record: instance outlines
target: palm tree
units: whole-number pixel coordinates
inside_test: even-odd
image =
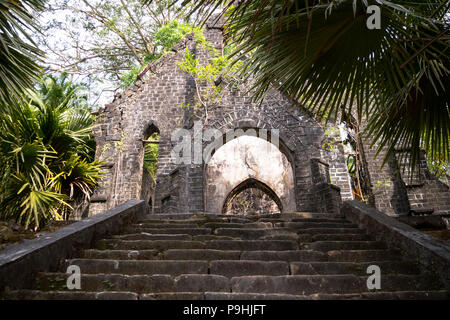
[[[253,84],[254,96],[256,100],[262,99],[269,89],[274,86],[295,99],[307,109],[320,116],[327,114],[355,114],[360,123],[363,118],[369,120],[364,134],[379,145],[378,151],[387,148],[387,158],[396,148],[410,149],[411,163],[413,168],[422,148],[432,157],[443,160],[449,160],[450,114],[448,103],[449,63],[448,42],[449,38],[448,13],[450,3],[444,0],[415,2],[398,0],[395,4],[389,1],[343,0],[314,1],[310,0],[252,0],[242,1],[220,0],[185,0],[182,4],[195,4],[194,12],[204,12],[207,18],[218,8],[222,8],[226,17],[225,35],[236,47],[235,60],[245,60],[242,74]],[[378,5],[381,9],[381,30],[369,30],[366,25],[368,17],[367,5]]]
[[[30,32],[38,32],[36,23],[33,19],[33,11],[42,10],[44,6],[45,0],[2,0],[0,3],[0,105],[11,104],[16,99],[21,98],[24,89],[32,87],[41,71],[37,63],[41,59],[42,53],[37,47],[30,35]]]
[[[51,76],[44,78],[40,87],[40,92],[28,91],[29,102],[18,104],[14,110],[10,109],[0,115],[0,217],[4,219],[12,218],[28,227],[38,228],[51,219],[67,219],[72,211],[71,204],[83,197],[88,197],[100,176],[100,163],[92,160],[92,140],[91,133],[93,120],[88,109],[80,109],[76,113],[71,109],[84,101],[77,95],[80,88],[66,81],[64,74],[60,79]]]

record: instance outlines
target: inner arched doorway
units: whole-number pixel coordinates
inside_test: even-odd
[[[260,209],[272,208],[271,212],[292,212],[296,210],[295,200],[294,177],[292,165],[288,158],[278,147],[264,139],[258,137],[243,135],[228,142],[216,150],[206,165],[205,174],[205,207],[207,212],[220,212],[225,213],[234,208],[231,201],[244,191],[253,189],[257,193],[266,198],[265,205]],[[270,206],[270,201],[276,205]],[[257,198],[254,193],[253,199]]]
[[[241,183],[232,190],[227,197],[224,202],[222,210],[222,214],[241,214],[250,215],[264,213],[274,214],[282,212],[282,204],[280,199],[272,189],[264,183],[253,178],[249,178]]]

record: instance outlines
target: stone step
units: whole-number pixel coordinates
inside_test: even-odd
[[[185,229],[190,228],[188,229],[197,228],[200,226],[198,224],[186,223],[148,223],[143,222],[139,223],[133,224],[134,227],[143,227],[155,229],[157,228],[166,229],[164,228],[173,229],[180,228]]]
[[[246,229],[269,229],[273,228],[273,224],[269,222],[261,222],[241,223],[234,223],[228,222],[230,223],[205,223],[203,226],[206,228],[216,229],[223,228],[227,228]]]
[[[323,241],[368,241],[373,240],[371,239],[373,238],[368,235],[364,234],[317,234],[311,236],[311,240],[308,242]]]
[[[202,274],[187,274],[174,277],[167,275],[132,275],[110,274],[85,274],[81,273],[81,290],[88,292],[117,291],[133,292],[138,294],[145,293],[180,292],[230,292],[230,280],[226,277],[218,275]],[[67,284],[67,278],[69,275],[65,273],[39,273],[37,277],[34,289],[45,291],[68,291]]]
[[[312,300],[312,298],[308,296],[297,295],[283,294],[278,294],[274,293],[270,294],[258,293],[241,293],[219,292],[204,292],[204,300],[241,300],[239,301],[246,300]]]
[[[188,219],[197,220],[214,219],[227,218],[227,216],[226,215],[218,214],[212,214],[198,213],[200,214],[192,213],[172,213],[168,214],[154,214],[148,215],[142,220],[190,220]]]
[[[82,273],[87,274],[113,274],[138,275],[165,274],[175,276],[183,274],[208,274],[208,270],[209,266],[207,261],[196,261],[158,260],[117,260],[95,259],[71,259],[66,262],[66,266],[71,265],[76,265],[80,267]]]
[[[195,235],[197,236],[192,236],[192,240],[198,241],[202,241],[219,240],[235,240],[235,238],[226,236],[210,235]]]
[[[171,249],[165,251],[162,255],[163,259],[174,260],[203,260],[207,261],[216,260],[240,260],[241,251],[224,250],[202,249]]]
[[[354,275],[348,274],[346,275],[299,275],[277,276],[251,276],[235,277],[231,279],[231,284],[232,292],[245,293],[262,293],[269,294],[276,293],[296,295],[308,295],[316,293],[359,293],[362,289],[360,278]]]
[[[326,222],[279,222],[273,223],[274,228],[281,228],[298,229],[321,228],[358,228],[358,225],[345,221],[343,222],[338,222],[340,223],[332,222],[334,223]]]
[[[332,233],[328,234],[297,233],[292,229],[283,228],[265,229],[245,229],[223,228],[219,228],[214,231],[215,235],[251,240],[255,240],[259,239],[264,240],[288,240],[304,242],[323,241],[368,241],[372,239],[368,235],[360,233],[352,233],[336,234]],[[330,232],[334,232],[331,229]]]
[[[357,294],[316,294],[309,296],[315,300],[448,300],[450,297],[444,289],[440,291],[405,291],[383,292],[369,292]]]
[[[423,274],[417,275],[405,275],[401,274],[395,275],[385,275],[381,274],[381,291],[428,291],[443,290],[444,286],[443,285],[436,275],[427,275]],[[363,284],[363,292],[376,292],[377,289],[370,290],[367,288],[367,284],[368,276],[363,276],[359,278]]]
[[[255,238],[255,240],[287,240],[297,242],[311,242],[312,240],[311,235],[306,234],[300,235],[297,234],[293,232],[285,232],[287,233],[283,233],[277,234],[277,233],[270,235],[263,236]],[[247,239],[253,239],[250,237],[245,237],[246,240]]]
[[[291,262],[290,265],[291,274],[296,275],[308,275],[321,274],[325,275],[338,274],[353,274],[363,276],[368,275],[367,268],[371,265],[375,265],[380,266],[381,276],[393,274],[404,274],[415,275],[420,274],[420,267],[412,261],[374,261],[372,262],[355,263],[351,262]]]
[[[106,250],[88,249],[81,252],[80,258],[89,259],[103,259],[132,260],[157,260],[161,259],[158,250]]]
[[[265,250],[261,251],[243,251],[240,257],[243,260],[250,260],[273,261],[282,261],[291,262],[296,261],[307,262],[312,261],[316,262],[321,261],[327,261],[328,258],[326,254],[322,252],[310,250],[296,250],[276,251],[272,251]]]
[[[139,296],[139,300],[204,300],[204,293],[202,292],[163,292],[159,293],[154,293],[140,294]]]
[[[113,239],[132,240],[192,240],[192,236],[187,234],[152,234],[144,232],[140,232],[142,233],[128,234],[116,235],[112,236]]]
[[[310,222],[315,223],[341,223],[346,224],[350,223],[349,221],[343,218],[335,217],[337,218],[328,217],[330,218],[294,218],[289,222],[296,223],[306,223]]]
[[[389,261],[398,260],[402,258],[399,252],[395,250],[334,250],[326,252],[329,261],[344,262],[359,262],[382,261]]]
[[[240,228],[242,229],[236,228],[218,228],[213,231],[215,235],[223,236],[227,236],[236,238],[239,237],[243,239],[257,239],[266,236],[272,236],[289,235],[292,237],[298,238],[297,234],[287,229],[256,229]]]
[[[387,245],[383,242],[375,241],[318,241],[310,243],[303,243],[302,248],[311,250],[324,251],[324,252],[336,250],[364,250],[383,249],[387,249]]]
[[[247,261],[243,260],[239,261],[221,260],[223,261],[210,261],[210,274],[216,274],[225,276],[229,278],[238,276],[255,275],[269,275],[273,276],[282,275],[289,275],[290,272],[288,263],[280,261],[259,261],[253,260]]]
[[[131,240],[109,239],[105,239],[97,242],[97,249],[131,250],[147,250],[152,249],[156,250],[161,251],[169,249],[198,249],[205,248],[205,243],[198,241],[172,240]]]
[[[309,228],[298,230],[292,229],[290,230],[295,230],[296,233],[301,234],[310,234],[314,235],[321,234],[366,234],[365,230],[357,228],[322,228],[318,227],[320,228]]]
[[[47,292],[38,290],[15,290],[17,291],[12,291],[5,294],[3,298],[10,300],[137,300],[140,298],[138,294],[133,292],[90,292],[74,290],[75,291],[51,291]]]
[[[130,226],[125,229],[123,233],[132,234],[140,233],[144,232],[150,234],[185,234],[194,236],[197,235],[207,235],[212,233],[212,230],[208,228],[163,228],[153,228],[134,226]]]
[[[237,250],[241,251],[254,250],[294,250],[298,249],[298,245],[295,241],[281,240],[213,240],[205,243],[205,248],[209,249],[226,250]]]
[[[97,242],[97,246],[96,249],[105,250],[150,250],[152,249],[160,251],[171,249],[206,249],[229,250],[238,250],[242,251],[249,250],[295,250],[299,248],[295,241],[279,240],[212,240],[203,242],[199,241],[171,240],[132,240],[110,239],[104,239]]]
[[[259,216],[256,217],[257,220],[268,219],[278,219],[284,221],[290,221],[294,219],[313,218],[343,218],[332,213],[326,213],[304,212],[297,212],[295,213],[288,213]]]

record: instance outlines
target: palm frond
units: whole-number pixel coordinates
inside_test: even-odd
[[[41,70],[37,63],[41,58],[43,54],[37,47],[30,35],[30,32],[38,32],[36,23],[33,19],[33,11],[40,10],[44,7],[45,0],[4,0],[0,2],[0,102],[3,104],[9,104],[13,101],[12,97],[20,98],[24,88],[30,88],[34,83],[38,77]]]

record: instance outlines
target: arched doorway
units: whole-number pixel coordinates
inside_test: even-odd
[[[287,156],[273,144],[264,139],[253,136],[242,135],[228,142],[216,150],[208,162],[205,169],[205,207],[207,212],[223,213],[230,209],[236,208],[230,201],[235,200],[238,195],[248,193],[247,198],[256,199],[257,192],[268,201],[264,201],[269,208],[269,202],[274,202],[273,211],[286,212],[292,212],[296,210],[293,166]],[[254,190],[253,195],[245,190]]]
[[[268,186],[262,182],[252,178],[249,178],[241,183],[232,190],[225,200],[223,205],[222,212],[224,214],[242,214],[247,215],[282,213],[282,205],[281,201],[274,191]]]

